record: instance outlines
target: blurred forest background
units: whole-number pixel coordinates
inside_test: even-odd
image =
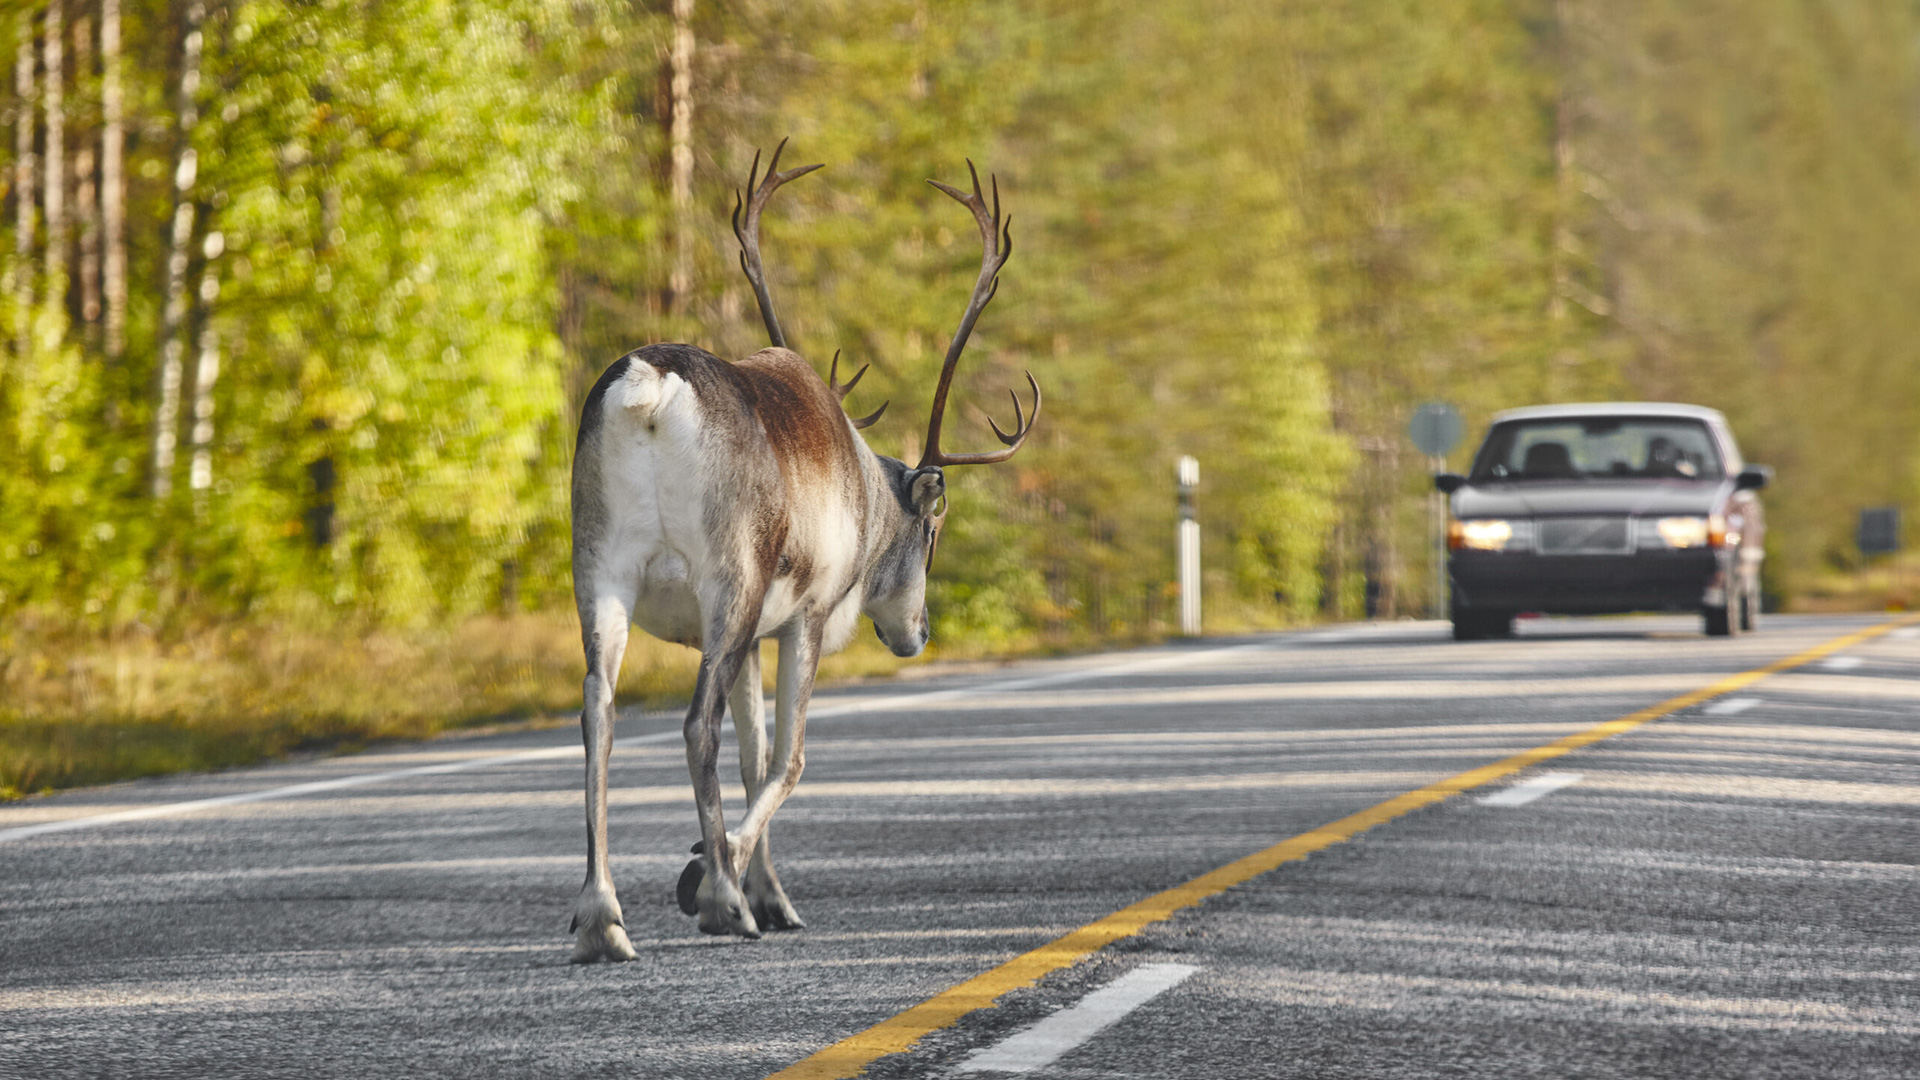
[[[736,357],[764,343],[726,220],[754,150],[792,135],[788,161],[830,165],[782,194],[767,218],[767,263],[791,338],[821,368],[835,349],[872,368],[851,407],[895,406],[867,436],[879,453],[916,455],[931,382],[979,259],[966,217],[922,181],[963,179],[967,156],[999,175],[1018,249],[961,373],[962,427],[976,439],[1026,367],[1047,387],[1047,410],[1027,451],[1002,468],[961,470],[932,596],[938,648],[949,657],[1155,636],[1172,616],[1173,460],[1199,457],[1211,627],[1426,612],[1425,465],[1404,434],[1416,403],[1449,399],[1470,422],[1458,468],[1493,409],[1549,401],[1631,398],[1701,402],[1727,411],[1750,459],[1774,465],[1769,592],[1809,604],[1859,567],[1850,533],[1859,507],[1916,504],[1920,441],[1920,6],[1906,0],[1195,0],[1180,5],[1070,0],[7,0],[0,258],[0,794],[577,706],[580,666],[568,584],[567,472],[577,405],[598,371],[632,346],[681,339]],[[623,689],[670,698],[693,665],[686,651],[636,640]],[[888,667],[857,649],[841,674]]]

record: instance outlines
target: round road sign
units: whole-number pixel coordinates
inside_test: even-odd
[[[1444,402],[1427,402],[1418,407],[1409,423],[1409,434],[1416,447],[1424,454],[1435,457],[1444,456],[1459,443],[1464,433],[1462,417],[1453,406]]]

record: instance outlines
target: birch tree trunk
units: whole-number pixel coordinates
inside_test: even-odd
[[[100,286],[100,240],[98,194],[96,180],[96,155],[90,139],[82,136],[74,156],[75,191],[74,212],[80,230],[79,251],[79,315],[90,344],[97,347],[101,309]],[[72,33],[73,61],[76,90],[84,87],[93,74],[92,27],[90,19],[84,13],[75,20]]]
[[[176,164],[174,174],[174,210],[166,274],[166,294],[159,365],[156,374],[156,404],[152,436],[151,493],[158,500],[172,494],[185,349],[184,331],[188,307],[187,280],[196,207],[189,197],[197,177],[197,154],[190,141],[198,121],[197,102],[203,41],[204,4],[196,1],[188,8],[182,47],[182,66],[179,86]]]
[[[14,293],[16,328],[15,350],[17,359],[24,364],[30,356],[32,344],[33,270],[33,250],[35,238],[35,204],[34,195],[36,160],[34,153],[35,109],[35,71],[33,14],[30,8],[20,12],[16,19],[17,39],[15,74],[16,101],[15,124],[16,149],[14,185],[16,202]]]
[[[1568,301],[1572,292],[1571,258],[1574,240],[1568,217],[1574,194],[1574,157],[1571,130],[1572,109],[1569,29],[1566,0],[1555,0],[1553,5],[1555,65],[1559,84],[1556,92],[1553,154],[1555,173],[1555,195],[1552,244],[1550,255],[1552,287],[1548,303],[1548,315],[1554,321],[1564,320],[1569,314]]]
[[[691,282],[693,238],[691,181],[693,164],[692,137],[692,67],[696,40],[691,25],[694,0],[673,0],[674,35],[670,55],[671,74],[670,135],[671,170],[670,197],[674,218],[674,251],[669,283],[670,311],[675,315],[685,313]]]
[[[214,408],[213,391],[219,372],[220,360],[219,341],[212,317],[212,306],[219,294],[218,261],[224,251],[224,234],[214,231],[207,234],[203,248],[204,263],[198,294],[201,305],[201,325],[194,371],[191,438],[192,454],[189,471],[190,489],[197,492],[206,490],[212,486],[211,450],[214,433],[213,414]]]
[[[125,244],[125,189],[123,167],[124,128],[120,41],[120,0],[101,0],[102,116],[101,175],[101,221],[104,245],[102,279],[105,308],[105,345],[109,361],[118,361],[124,356],[127,297],[127,260]]]
[[[44,276],[47,309],[51,312],[65,308],[65,289],[67,225],[65,213],[66,190],[64,68],[65,29],[62,8],[64,0],[51,0],[43,19],[43,100],[45,120],[45,174],[42,198],[47,239],[44,258]]]
[[[1547,314],[1555,321],[1564,320],[1570,312],[1569,301],[1602,318],[1614,315],[1613,301],[1585,286],[1575,270],[1590,257],[1576,229],[1576,207],[1584,202],[1584,174],[1578,155],[1577,124],[1587,116],[1579,97],[1573,34],[1582,27],[1574,21],[1582,17],[1569,0],[1554,0],[1556,64],[1559,83],[1555,104],[1554,158],[1555,172],[1555,202],[1552,259],[1553,289]]]

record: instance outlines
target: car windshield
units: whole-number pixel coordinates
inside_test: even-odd
[[[1507,422],[1495,426],[1475,460],[1472,476],[1473,481],[1523,481],[1601,478],[1701,480],[1722,478],[1725,472],[1710,432],[1704,422],[1678,418],[1576,417]]]

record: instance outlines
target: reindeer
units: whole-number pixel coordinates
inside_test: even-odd
[[[990,208],[971,162],[972,192],[928,181],[972,211],[983,241],[981,269],[935,387],[922,456],[916,466],[871,452],[859,433],[885,411],[850,420],[841,406],[867,368],[838,383],[838,352],[824,383],[806,360],[788,349],[761,266],[759,217],[775,190],[821,165],[777,171],[784,139],[758,183],[759,153],[732,215],[741,266],[755,294],[772,346],[732,363],[690,345],[654,344],[622,356],[599,377],[583,405],[572,475],[573,575],[586,659],[582,719],[586,755],[587,875],[573,912],[574,962],[634,959],[606,859],[607,766],[612,745],[614,688],[631,623],[659,638],[697,647],[702,657],[683,732],[702,838],[678,888],[680,904],[705,933],[746,936],[804,926],[781,886],[769,854],[768,823],[801,778],[807,708],[820,656],[844,647],[863,612],[895,656],[915,657],[927,644],[926,578],[947,509],[944,467],[1006,461],[1023,446],[1039,413],[1040,389],[1029,371],[1032,414],[1014,397],[1015,427],[1010,435],[989,420],[1004,449],[955,455],[941,450],[942,419],[955,366],[1012,250],[1010,219],[1003,224],[996,181]],[[731,706],[749,807],[734,831],[725,829],[717,767],[722,711]],[[770,748],[765,735],[759,642],[770,637],[778,641],[774,740]]]

